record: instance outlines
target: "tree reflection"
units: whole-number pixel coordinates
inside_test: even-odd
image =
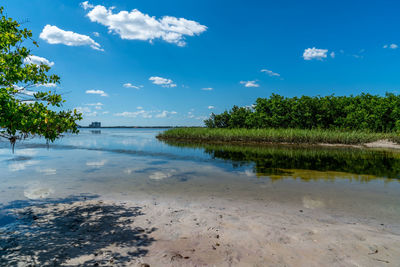
[[[253,169],[256,174],[260,176],[270,176],[276,180],[285,176],[289,176],[298,177],[304,179],[333,178],[345,174],[346,178],[351,178],[366,181],[377,178],[387,178],[400,179],[400,154],[393,151],[351,148],[325,147],[318,146],[270,145],[266,146],[244,145],[208,144],[164,141],[168,144],[175,146],[201,149],[213,158],[223,159],[231,162],[234,168],[240,167],[246,165],[254,165]]]

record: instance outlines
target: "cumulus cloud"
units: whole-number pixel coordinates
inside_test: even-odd
[[[45,58],[33,55],[31,55],[24,59],[24,63],[26,64],[30,64],[43,65],[41,64],[47,65],[51,67],[54,65],[54,62],[52,62]]]
[[[328,49],[319,49],[314,47],[312,48],[308,48],[304,50],[303,56],[304,60],[311,60],[315,59],[317,60],[321,60],[328,57],[327,56]]]
[[[270,70],[266,69],[262,69],[261,72],[265,72],[267,74],[271,77],[280,77],[280,74],[278,73],[276,73]]]
[[[37,87],[41,87],[52,88],[57,87],[57,84],[53,83],[47,83],[45,84],[39,84],[35,86]]]
[[[202,90],[207,91],[211,91],[214,89],[210,87],[206,87],[208,88],[202,88]]]
[[[199,116],[194,119],[203,121],[209,118],[206,116]]]
[[[13,85],[13,88],[17,90],[18,90],[19,93],[24,95],[31,96],[35,96],[33,95],[37,93],[36,91],[32,91],[23,87],[17,85]],[[25,101],[28,102],[30,101]]]
[[[86,94],[95,94],[99,95],[103,97],[107,97],[109,95],[102,90],[86,90]]]
[[[80,34],[70,31],[66,31],[61,29],[56,26],[46,25],[41,32],[39,37],[44,40],[50,44],[63,44],[69,46],[89,46],[93,49],[101,51],[104,51],[98,43],[93,40],[93,39],[86,35]]]
[[[152,118],[151,111],[146,111],[142,109],[134,112],[130,112],[126,111],[121,113],[115,113],[114,116],[129,118],[143,117],[144,118]]]
[[[240,83],[244,85],[246,87],[259,87],[259,83],[258,85],[256,80],[252,81],[240,81]]]
[[[208,109],[215,109],[215,107],[210,105],[209,107],[208,105]]]
[[[123,84],[123,87],[128,88],[133,88],[138,90],[143,87],[143,85],[137,86],[130,83],[127,83]]]
[[[196,116],[192,113],[194,112],[188,112],[188,113],[187,117],[189,118],[193,118]]]
[[[85,104],[88,106],[103,106],[104,104],[100,102],[96,102],[98,103],[91,103]]]
[[[137,107],[138,110],[136,111],[131,112],[127,111],[119,113],[115,113],[114,116],[120,117],[131,118],[135,118],[139,117],[146,118],[154,118],[152,117],[159,118],[165,118],[171,116],[169,115],[174,115],[178,113],[175,111],[169,111],[165,110],[160,112],[161,111],[151,110],[145,110],[141,107]]]
[[[85,10],[89,9],[94,8],[94,5],[91,4],[87,1],[83,2],[82,1],[81,5],[84,9]]]
[[[94,103],[84,104],[87,106],[91,106],[95,108],[97,110],[101,110],[103,105],[103,103],[97,102],[99,103]]]
[[[396,49],[398,48],[398,45],[393,43],[393,44],[388,45],[384,45],[383,48]]]
[[[98,113],[96,111],[92,111],[90,107],[84,106],[86,107],[77,107],[75,108],[78,112],[83,114],[84,117],[96,117]]]
[[[155,116],[157,118],[165,118],[170,116],[171,115],[177,114],[177,112],[175,111],[167,111],[165,110]]]
[[[150,77],[149,80],[152,81],[153,84],[159,85],[163,87],[167,87],[169,88],[178,86],[170,79],[162,78],[163,77],[152,76],[154,77]]]
[[[136,9],[130,11],[121,11],[117,13],[113,13],[113,7],[107,9],[105,6],[99,5],[94,6],[87,1],[80,4],[86,10],[91,10],[87,13],[87,17],[93,22],[96,22],[107,27],[110,33],[118,34],[123,39],[148,41],[152,42],[153,40],[158,39],[181,46],[186,46],[185,37],[198,35],[207,30],[207,27],[195,21],[169,16],[165,16],[158,19],[156,17],[145,14]]]

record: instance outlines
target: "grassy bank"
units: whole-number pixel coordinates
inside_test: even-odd
[[[307,144],[316,144],[320,143],[335,144],[357,145],[386,139],[400,144],[400,135],[395,133],[375,133],[360,131],[346,131],[324,130],[314,129],[316,130],[290,129],[232,129],[198,128],[178,128],[171,129],[159,134],[157,137],[162,140],[175,140],[190,141],[213,142],[263,143],[284,143]]]

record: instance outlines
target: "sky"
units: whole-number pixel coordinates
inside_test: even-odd
[[[4,6],[7,15],[33,31],[33,38],[40,46],[32,49],[32,55],[26,62],[51,65],[51,72],[61,76],[61,84],[56,87],[48,86],[62,94],[66,101],[64,109],[77,109],[83,113],[83,120],[78,124],[87,125],[93,121],[99,121],[105,126],[190,126],[201,125],[211,112],[220,113],[234,106],[251,106],[258,97],[268,97],[274,92],[288,97],[306,95],[354,95],[362,93],[380,94],[400,92],[400,51],[399,18],[400,2],[384,0],[338,0],[332,1],[264,0],[203,0],[199,1],[177,0],[96,0],[86,1],[64,0],[1,0],[0,5]]]

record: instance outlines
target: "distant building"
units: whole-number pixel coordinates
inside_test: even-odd
[[[89,126],[89,128],[101,128],[101,122],[92,122]]]

